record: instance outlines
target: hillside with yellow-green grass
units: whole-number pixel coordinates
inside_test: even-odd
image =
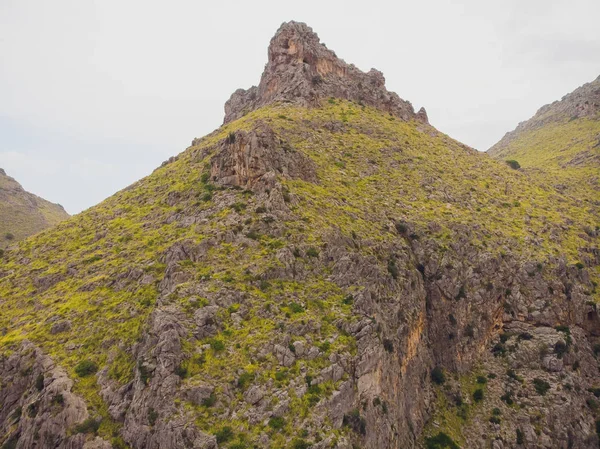
[[[534,117],[522,123],[513,131],[508,133],[495,145],[489,150],[489,154],[498,159],[515,160],[539,182],[553,186],[560,191],[569,194],[573,197],[591,203],[597,212],[600,202],[600,76],[597,79],[580,87],[560,100],[541,108]]]
[[[385,89],[380,71],[364,73],[338,59],[305,24],[284,23],[271,42],[268,65],[259,86],[235,93],[226,106],[226,123],[141,180],[94,207],[20,243],[3,255],[0,266],[0,444],[7,448],[312,448],[497,447],[521,447],[520,438],[540,445],[547,439],[584,448],[597,446],[594,403],[598,378],[597,346],[600,324],[595,304],[598,299],[597,218],[587,203],[449,138],[428,123],[427,116]]]
[[[47,201],[24,190],[20,184],[0,169],[0,248],[5,248],[16,241],[21,240],[44,229],[55,225],[69,216],[61,206]]]

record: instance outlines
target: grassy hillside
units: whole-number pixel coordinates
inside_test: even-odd
[[[25,191],[14,179],[8,176],[2,171],[0,175],[0,248],[4,248],[14,242],[25,238],[48,227],[55,225],[69,216],[60,205],[54,204]]]
[[[488,151],[491,156],[504,160],[516,160],[538,183],[551,185],[575,199],[589,202],[597,212],[600,204],[600,179],[598,175],[600,164],[600,99],[600,78],[577,89],[560,100],[541,108],[534,117],[522,123]]]
[[[316,375],[326,365],[331,354],[351,356],[356,353],[356,339],[339,331],[338,321],[355,322],[360,318],[352,310],[353,285],[342,287],[330,279],[328,269],[315,268],[332,232],[352,241],[370,242],[355,247],[367,257],[381,257],[371,248],[397,239],[394,227],[411,230],[415,239],[424,231],[446,249],[456,240],[461,228],[470,228],[480,249],[495,255],[511,252],[527,259],[547,260],[564,255],[570,264],[587,265],[585,249],[591,247],[589,232],[600,224],[586,202],[560,192],[544,181],[470,149],[423,123],[407,122],[355,103],[332,99],[315,109],[276,105],[261,108],[199,140],[171,162],[97,206],[24,241],[4,256],[0,266],[0,354],[9,355],[25,338],[37,344],[76,379],[75,390],[85,398],[91,411],[103,417],[99,433],[111,439],[120,425],[110,418],[95,376],[80,377],[75,367],[88,360],[101,369],[107,367],[109,377],[124,386],[140,369],[131,353],[141,339],[150,314],[157,304],[178,306],[190,321],[196,311],[218,301],[221,329],[216,336],[201,338],[185,337],[182,349],[186,356],[178,370],[185,386],[208,382],[214,385],[217,405],[174,404],[183,412],[193,414],[199,429],[222,436],[228,426],[238,442],[255,442],[266,432],[273,447],[286,447],[290,440],[306,438],[299,426],[321,398],[330,396],[342,380],[325,382],[302,397],[296,396],[293,381]],[[318,183],[282,177],[286,214],[272,214],[267,203],[248,190],[216,187],[207,175],[217,144],[236,130],[251,130],[264,123],[274,130],[286,151],[297,152],[315,162]],[[289,410],[280,421],[251,423],[241,414],[223,421],[224,396],[228,396],[227,408],[244,407],[243,394],[248,383],[275,384],[289,393]],[[261,349],[284,329],[295,332],[304,325],[309,329],[298,339],[319,348],[320,356],[282,368],[271,355],[262,354]],[[183,278],[171,293],[159,293],[167,265],[165,253],[177,243],[206,244],[203,256],[178,262]],[[286,248],[307,274],[302,282],[278,279],[282,250]],[[590,133],[598,132],[593,122],[561,125]],[[398,275],[393,261],[381,260],[381,275]],[[517,159],[525,168],[534,161],[517,151],[501,155]],[[326,420],[319,431],[342,435],[348,428],[336,429]],[[69,321],[67,329],[55,334],[52,329],[56,322]],[[547,145],[564,138],[578,146],[557,129]],[[594,277],[598,278],[598,267],[589,267]],[[555,168],[560,163],[553,159],[547,163]]]

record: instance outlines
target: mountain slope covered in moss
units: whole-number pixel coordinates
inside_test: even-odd
[[[597,225],[597,218],[584,203],[447,137],[429,124],[425,113],[386,91],[378,72],[356,72],[326,49],[307,25],[291,22],[282,26],[269,47],[269,64],[259,87],[235,93],[229,103],[227,123],[136,183],[98,205],[19,244],[4,255],[0,268],[0,442],[9,448],[310,448],[498,447],[519,447],[521,438],[533,447],[548,440],[583,447],[597,446],[593,402],[599,373],[594,350],[600,330],[597,308],[598,236],[585,231]]]

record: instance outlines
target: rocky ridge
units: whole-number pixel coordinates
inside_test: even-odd
[[[268,51],[268,61],[258,86],[254,86],[247,90],[238,89],[225,104],[225,124],[237,119],[251,111],[274,102],[289,102],[302,106],[318,106],[320,102],[331,97],[355,101],[382,110],[405,120],[415,119],[427,123],[428,119],[424,107],[416,115],[410,102],[403,100],[395,93],[387,91],[383,74],[375,68],[366,73],[338,58],[336,54],[321,43],[316,33],[305,24],[291,21],[283,24],[272,39]]]

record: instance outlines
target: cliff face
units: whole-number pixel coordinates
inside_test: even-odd
[[[326,64],[333,53],[318,46],[305,24],[284,24],[271,44],[269,63],[258,89],[265,89],[241,110],[245,114],[199,140],[147,177],[104,202],[7,252],[0,268],[0,441],[11,448],[78,448],[355,448],[457,447],[484,448],[597,448],[596,426],[600,322],[596,308],[599,258],[596,214],[585,204],[444,136],[412,112],[405,115],[347,96],[348,89],[335,98],[329,90],[314,96],[302,87],[294,101],[289,101],[294,84],[286,74],[303,73],[305,66],[331,70],[321,76],[339,81],[354,69],[339,61]]]
[[[24,190],[20,184],[12,178],[6,175],[5,171],[0,168],[0,248],[5,248],[16,241],[21,240],[44,229],[55,225],[69,216],[60,205],[51,203]]]

